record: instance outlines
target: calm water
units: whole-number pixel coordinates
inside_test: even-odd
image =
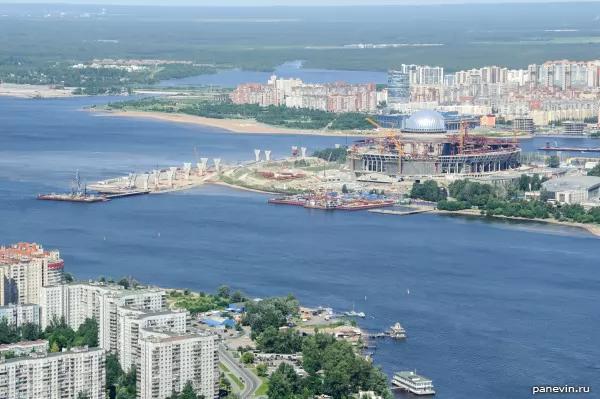
[[[414,368],[433,379],[441,399],[514,399],[530,397],[532,384],[581,384],[600,389],[600,360],[598,304],[600,297],[599,241],[582,231],[560,227],[429,215],[394,217],[365,213],[330,213],[266,204],[266,196],[213,186],[175,194],[146,196],[90,205],[37,201],[32,197],[40,191],[66,189],[76,167],[90,180],[192,160],[194,144],[203,155],[231,160],[251,159],[255,148],[270,148],[279,156],[300,143],[312,149],[338,142],[336,138],[228,134],[215,129],[97,116],[75,110],[81,106],[109,99],[23,100],[0,98],[0,242],[36,241],[61,250],[69,270],[81,278],[129,275],[148,283],[212,291],[223,282],[254,296],[283,295],[293,291],[306,305],[328,305],[343,311],[355,307],[369,315],[363,324],[375,333],[400,320],[410,336],[406,342],[381,341],[374,360],[390,372]],[[552,397],[599,397],[594,395],[556,395]]]
[[[383,72],[357,71],[330,70],[301,68],[301,62],[288,62],[276,68],[274,72],[255,72],[240,70],[229,70],[221,71],[213,75],[204,75],[161,82],[161,86],[216,85],[226,87],[234,87],[238,85],[253,82],[257,82],[265,84],[273,74],[283,78],[299,78],[308,83],[319,83],[324,84],[342,81],[348,84],[381,83],[387,83],[387,74]]]

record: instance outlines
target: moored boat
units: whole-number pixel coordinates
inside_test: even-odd
[[[392,380],[392,384],[402,389],[419,396],[426,395],[434,395],[435,391],[433,385],[432,380],[425,377],[419,375],[415,372],[409,371],[403,371],[395,373],[395,374]]]

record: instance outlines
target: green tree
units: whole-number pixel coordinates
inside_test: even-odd
[[[268,397],[274,399],[295,399],[296,395],[300,393],[301,386],[301,382],[299,377],[291,364],[285,363],[281,363],[279,367],[274,371],[269,380]]]
[[[112,284],[116,281],[113,279],[114,278],[109,276],[107,280],[107,282],[110,284]]]
[[[129,289],[130,287],[130,282],[128,278],[124,277],[123,277],[119,280],[118,285],[120,285],[126,289]]]
[[[77,396],[77,399],[90,399],[89,395],[87,391],[80,391]]]
[[[411,190],[410,197],[414,199],[420,199],[426,201],[436,202],[447,199],[447,192],[445,188],[439,187],[436,181],[432,180],[428,180],[423,183],[419,183],[415,182]]]
[[[185,296],[189,296],[191,293],[192,292],[188,289],[184,289],[183,294]]]
[[[250,364],[254,362],[254,354],[250,352],[246,352],[242,355],[241,359],[244,364]]]
[[[588,171],[587,175],[590,176],[595,176],[600,177],[600,162],[599,162],[589,171]]]
[[[300,333],[292,329],[286,329],[282,331],[272,326],[270,326],[258,336],[256,340],[257,344],[257,348],[266,353],[291,354],[300,352],[302,348],[303,337]]]
[[[115,399],[116,395],[116,387],[120,378],[124,374],[118,359],[117,355],[109,352],[106,356],[106,389],[109,393],[109,399]]]
[[[560,160],[558,156],[556,155],[551,155],[546,161],[546,165],[551,168],[558,168],[560,165]]]
[[[547,189],[543,188],[541,188],[540,193],[540,201],[545,202],[547,202],[549,199],[549,195]]]
[[[73,277],[72,273],[68,272],[64,274],[64,278],[63,276],[65,282],[69,283],[74,281],[74,277]]]
[[[341,191],[343,192],[341,193],[347,194],[349,191],[346,184],[345,183],[342,187]]]
[[[100,282],[104,282],[102,283],[106,282],[106,278],[102,275],[101,274],[98,278],[99,283]]]
[[[245,297],[242,291],[238,290],[235,290],[231,296],[231,302],[233,303],[237,303],[244,302],[246,298]]]
[[[298,310],[298,302],[292,294],[286,297],[280,298],[268,298],[257,302],[251,301],[246,304],[246,312],[243,320],[243,324],[251,326],[252,332],[252,338],[255,339],[265,330],[269,327],[273,327],[278,328],[286,324],[287,317],[296,315]]]
[[[55,353],[59,352],[59,347],[56,341],[52,344],[50,352]]]
[[[26,341],[34,341],[42,338],[43,334],[39,325],[35,323],[25,323],[20,326],[20,336],[21,340]]]
[[[229,286],[225,285],[222,285],[218,287],[216,296],[220,298],[227,299],[231,298],[230,297],[230,290]]]
[[[205,396],[196,394],[195,390],[191,381],[187,381],[184,386],[181,392],[178,396],[177,394],[177,399],[204,399],[204,397]]]
[[[268,373],[268,368],[267,364],[263,363],[261,363],[256,366],[256,369],[258,376],[262,377],[266,377]]]

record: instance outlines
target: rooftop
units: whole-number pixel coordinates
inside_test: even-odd
[[[569,176],[567,177],[556,178],[547,181],[542,184],[544,188],[550,192],[567,191],[577,191],[586,190],[590,191],[600,187],[600,177],[588,176]]]
[[[401,378],[407,379],[412,381],[413,382],[427,382],[431,383],[433,381],[425,377],[419,375],[414,372],[410,371],[404,371],[402,372],[397,372],[395,375]]]

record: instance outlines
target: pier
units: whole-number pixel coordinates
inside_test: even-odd
[[[424,213],[433,211],[434,209],[429,208],[427,209],[417,209],[402,211],[392,210],[376,209],[372,209],[368,211],[372,213],[385,214],[400,216],[410,215]]]
[[[576,152],[600,152],[600,147],[588,147],[590,148],[584,147],[555,147],[546,146],[538,148],[538,150],[543,151],[555,151]]]
[[[130,196],[134,196],[141,195],[149,194],[150,192],[149,190],[146,190],[142,191],[135,191],[119,193],[107,195],[104,196],[109,200],[126,197]]]

